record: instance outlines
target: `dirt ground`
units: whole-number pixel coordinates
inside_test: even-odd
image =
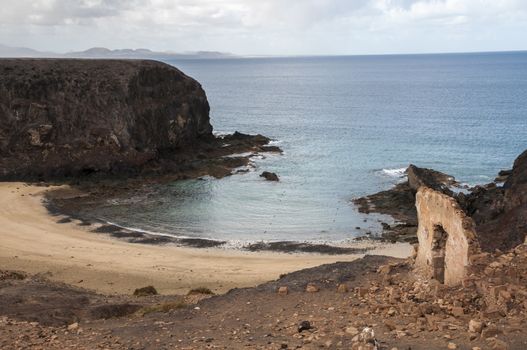
[[[33,277],[18,279],[6,273],[0,284],[0,349],[313,349],[405,349],[526,349],[527,345],[524,288],[516,292],[503,312],[492,312],[483,304],[475,288],[467,287],[448,288],[421,281],[413,273],[409,261],[379,256],[367,256],[361,260],[324,265],[292,273],[254,288],[235,289],[223,295],[211,296],[200,294],[189,296],[149,296],[145,297],[121,296],[108,297]],[[361,345],[359,339],[365,327],[371,327],[375,335],[373,340]],[[525,257],[527,249],[513,257],[512,266]]]

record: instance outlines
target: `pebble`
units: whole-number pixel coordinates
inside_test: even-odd
[[[313,293],[318,292],[319,290],[319,288],[315,285],[311,283],[309,283],[306,287],[306,292]]]
[[[298,332],[300,333],[305,330],[310,330],[312,327],[309,321],[301,321],[298,325]]]
[[[289,292],[289,290],[287,286],[282,286],[278,288],[278,294],[281,295],[287,295]]]
[[[469,321],[469,331],[475,333],[481,333],[481,332],[483,328],[483,322],[476,320],[473,319]]]
[[[337,292],[340,293],[347,293],[349,290],[348,286],[345,284],[339,284],[337,288]]]
[[[345,332],[351,335],[351,336],[355,336],[355,335],[359,334],[359,330],[356,328],[352,326],[348,326],[350,327],[346,327]]]

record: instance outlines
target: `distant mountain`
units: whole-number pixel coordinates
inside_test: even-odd
[[[46,52],[42,52],[28,48],[22,47],[13,47],[7,46],[0,44],[0,57],[51,57],[57,54]]]
[[[86,58],[125,58],[148,59],[213,59],[235,57],[235,56],[229,53],[204,51],[183,53],[167,52],[157,52],[146,49],[120,49],[112,50],[101,47],[96,47],[83,51],[66,53],[65,57]]]
[[[54,57],[59,58],[95,58],[147,59],[165,60],[176,59],[210,59],[231,58],[236,57],[234,54],[211,51],[204,51],[180,53],[170,52],[157,52],[142,48],[138,49],[120,49],[112,50],[102,47],[96,47],[83,51],[63,53],[43,52],[28,48],[20,47],[11,47],[0,44],[0,57],[29,57],[38,58],[36,57],[50,58]]]

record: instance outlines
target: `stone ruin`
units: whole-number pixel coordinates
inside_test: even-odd
[[[476,237],[475,222],[463,210],[454,198],[426,186],[421,186],[418,190],[416,196],[416,206],[418,218],[418,225],[417,234],[419,243],[415,263],[415,271],[428,278],[434,279],[443,284],[450,285],[460,284],[467,275],[470,263],[470,257],[480,251]]]
[[[512,170],[501,171],[498,178],[492,183],[471,188],[468,193],[455,193],[449,188],[456,185],[455,180],[447,175],[433,170],[411,166],[407,169],[409,186],[416,194],[416,206],[418,225],[417,234],[419,243],[414,269],[422,275],[450,286],[466,282],[476,271],[478,256],[514,251],[518,247],[527,245],[527,151],[525,151],[515,160]],[[503,185],[499,186],[500,181]]]

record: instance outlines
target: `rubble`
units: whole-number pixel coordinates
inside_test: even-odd
[[[289,292],[289,290],[287,286],[282,286],[278,288],[278,294],[281,295],[287,295]]]
[[[306,287],[306,292],[311,293],[315,293],[319,291],[319,289],[315,284],[309,283]]]

